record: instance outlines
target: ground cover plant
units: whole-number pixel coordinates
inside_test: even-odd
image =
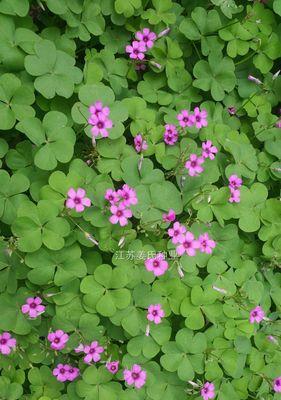
[[[281,85],[280,68],[281,0],[18,0],[0,0],[0,248],[0,398],[4,400],[171,400],[175,399],[270,400],[281,398],[281,273],[281,204],[280,200],[281,154]]]

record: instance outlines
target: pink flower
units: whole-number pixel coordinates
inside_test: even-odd
[[[119,366],[119,361],[113,361],[111,362],[107,362],[106,365],[107,370],[112,374],[116,374],[118,372]]]
[[[53,376],[55,376],[59,382],[64,382],[68,380],[69,376],[69,368],[68,364],[60,364],[62,363],[58,364],[56,368],[53,369]]]
[[[121,225],[119,226],[124,226],[128,224],[128,218],[131,218],[132,216],[132,211],[129,209],[123,204],[119,204],[118,206],[114,205],[113,204],[110,208],[110,210],[112,214],[109,220],[112,224],[116,224],[118,223]]]
[[[98,341],[93,341],[89,346],[85,346],[84,348],[84,352],[86,355],[84,358],[84,362],[89,364],[91,361],[96,362],[100,361],[101,357],[100,354],[104,352],[104,348],[103,347],[99,345]]]
[[[74,349],[75,353],[85,352],[84,351],[84,346],[82,343],[80,344]]]
[[[178,133],[175,125],[171,124],[166,124],[165,127],[164,138],[164,142],[168,145],[173,145],[177,142],[178,138]]]
[[[190,115],[188,110],[182,110],[177,116],[178,122],[179,120],[179,125],[184,128],[185,127],[190,127],[194,125],[195,121],[194,117],[191,113]]]
[[[188,161],[185,164],[185,168],[188,169],[188,174],[191,176],[197,176],[201,173],[202,173],[204,169],[204,168],[200,165],[204,163],[204,159],[203,157],[199,157],[195,154],[191,154]]]
[[[122,204],[126,206],[135,205],[139,202],[138,201],[135,190],[127,185],[128,184],[124,184],[121,190],[120,188],[117,192],[122,202]]]
[[[144,42],[133,41],[132,44],[133,45],[127,45],[126,48],[126,53],[128,53],[130,58],[132,59],[143,60],[145,56],[144,54],[146,50],[146,46],[145,46]]]
[[[148,29],[149,28],[144,28],[143,31],[140,31],[136,32],[135,36],[137,40],[138,40],[145,45],[144,46],[148,49],[153,47],[155,39],[156,39],[156,34]]]
[[[62,330],[57,330],[54,332],[50,332],[47,337],[47,338],[51,344],[51,348],[54,350],[62,350],[65,346],[69,339],[69,335],[67,334]]]
[[[230,188],[235,189],[239,189],[237,188],[241,187],[242,183],[242,179],[240,178],[236,175],[231,175],[228,180],[229,180],[229,188],[232,189]]]
[[[113,125],[112,120],[110,120],[107,116],[102,113],[98,113],[98,115],[94,115],[90,118],[89,122],[93,127],[91,128],[91,132],[94,137],[96,137],[100,134],[103,137],[108,137],[109,135],[108,129],[111,129]]]
[[[203,158],[210,158],[210,160],[213,160],[215,158],[215,154],[219,151],[218,150],[215,146],[213,146],[211,141],[210,140],[206,140],[208,141],[202,143],[202,154]]]
[[[212,254],[212,250],[216,247],[216,244],[214,240],[210,239],[208,233],[206,233],[201,235],[200,235],[198,239],[200,246],[200,252],[210,254]]]
[[[207,119],[207,115],[208,115],[206,110],[204,109],[203,108],[201,112],[199,108],[200,107],[195,107],[194,112],[194,118],[195,126],[199,129],[208,125]]]
[[[278,393],[280,393],[281,391],[281,376],[278,377],[273,380],[273,390]]]
[[[215,398],[215,387],[213,383],[207,382],[203,385],[203,387],[200,392],[201,395],[204,400],[213,399]]]
[[[185,231],[186,233],[186,228],[178,222],[176,222],[173,224],[173,228],[169,228],[168,230],[168,234],[172,239],[172,243],[175,244],[179,243],[184,237]]]
[[[142,370],[140,365],[136,364],[134,364],[131,370],[126,369],[123,371],[123,375],[124,379],[128,385],[133,385],[137,388],[139,389],[140,388],[145,384],[146,380],[146,371]]]
[[[147,143],[143,138],[141,134],[138,134],[134,139],[134,144],[135,150],[139,153],[147,149],[148,147]]]
[[[260,84],[262,84],[262,82],[257,78],[251,75],[248,75],[248,80],[253,82],[259,85]]]
[[[107,107],[103,107],[103,105],[101,101],[96,101],[96,103],[95,104],[90,106],[89,109],[89,111],[91,115],[88,121],[89,124],[94,125],[94,123],[92,120],[92,116],[98,117],[100,113],[104,115],[104,116],[108,116],[110,113],[110,108],[106,106]]]
[[[67,194],[68,195],[68,199],[66,201],[66,207],[71,209],[75,209],[77,211],[75,212],[80,212],[84,211],[85,207],[90,207],[91,205],[91,201],[89,198],[85,197],[86,193],[84,189],[80,188],[78,188],[75,192],[74,188],[70,188]]]
[[[148,271],[153,272],[155,276],[160,276],[164,274],[168,268],[168,262],[164,260],[166,259],[162,253],[158,253],[154,258],[149,258],[145,260],[145,266],[147,270]]]
[[[41,314],[45,311],[45,306],[40,303],[42,303],[42,299],[39,297],[30,297],[26,299],[26,304],[24,304],[21,308],[22,313],[27,314],[29,314],[30,319],[31,318],[35,318]]]
[[[187,231],[180,239],[180,243],[176,248],[176,250],[177,254],[181,256],[182,255],[185,253],[190,256],[195,256],[196,254],[196,248],[197,250],[200,246],[199,242],[196,240],[195,240],[194,236],[191,232]]]
[[[254,324],[255,322],[259,323],[264,319],[265,315],[265,314],[263,310],[260,306],[258,306],[253,309],[252,309],[250,313],[250,317],[249,320],[251,324]]]
[[[107,190],[104,197],[108,201],[112,204],[113,204],[117,203],[120,199],[118,193],[112,189],[107,189]]]
[[[229,114],[231,115],[235,115],[237,111],[235,107],[233,106],[229,106],[231,107],[227,107],[229,108],[227,109]]]
[[[157,305],[150,305],[148,308],[147,319],[150,321],[154,322],[155,324],[159,324],[161,323],[161,319],[165,316],[165,314],[160,304],[155,304]]]
[[[239,203],[240,201],[240,191],[241,190],[237,189],[230,188],[230,191],[231,195],[229,199],[229,202],[232,203]]]
[[[80,373],[79,369],[75,367],[73,367],[69,365],[68,368],[69,366],[68,373],[68,380],[71,381],[75,380],[79,375]]]
[[[164,222],[171,222],[175,220],[176,216],[175,211],[172,209],[170,209],[167,214],[163,213],[162,218]]]
[[[16,339],[14,338],[12,338],[11,334],[8,332],[2,332],[4,333],[0,334],[0,353],[4,355],[9,355],[14,348],[15,350],[16,344]]]

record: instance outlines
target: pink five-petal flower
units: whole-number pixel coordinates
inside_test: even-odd
[[[175,125],[171,124],[166,124],[165,126],[165,130],[163,138],[164,138],[164,142],[168,145],[173,145],[177,142],[178,138],[178,133]]]
[[[110,119],[105,115],[101,113],[97,114],[99,115],[93,115],[91,118],[91,126],[92,124],[91,132],[94,137],[96,137],[100,134],[103,137],[108,137],[109,135],[108,129],[111,129],[113,125],[112,120]]]
[[[116,204],[120,199],[119,196],[117,192],[110,188],[111,189],[107,189],[104,197],[106,197],[104,198],[112,204]]]
[[[64,382],[68,380],[69,376],[69,368],[68,364],[58,364],[56,368],[53,369],[53,374],[59,382]]]
[[[47,337],[47,338],[51,344],[50,347],[54,350],[62,350],[65,346],[69,339],[69,335],[67,334],[62,330],[57,330],[54,332],[50,332]]]
[[[131,45],[127,45],[126,48],[126,53],[128,53],[130,58],[133,59],[139,60],[143,60],[145,56],[144,54],[146,50],[146,47],[144,43],[142,42],[137,41],[133,41]]]
[[[112,214],[109,220],[112,224],[116,224],[118,223],[121,225],[119,226],[124,226],[128,224],[128,218],[131,218],[132,216],[132,211],[123,204],[122,203],[117,206],[118,205],[112,205],[110,208],[110,210]]]
[[[107,370],[112,374],[116,374],[118,372],[119,366],[119,361],[110,361],[112,362],[107,362],[106,365]]]
[[[255,322],[259,323],[263,320],[265,316],[265,312],[263,310],[260,306],[258,306],[256,307],[250,311],[250,315],[249,320],[251,324],[254,324]]]
[[[213,146],[212,141],[208,140],[207,141],[202,143],[202,154],[203,158],[208,158],[211,160],[213,160],[215,157],[215,155],[218,151],[217,147]]]
[[[139,202],[138,201],[135,190],[126,184],[125,183],[122,187],[122,189],[119,189],[117,192],[123,204],[128,207],[131,205],[135,205]]]
[[[191,232],[187,231],[181,238],[180,240],[180,244],[176,247],[176,250],[177,254],[181,256],[182,255],[185,253],[190,256],[195,256],[196,254],[196,249],[199,249],[200,245],[198,241],[199,240],[195,240],[194,236]]]
[[[190,127],[194,125],[195,121],[194,115],[193,114],[189,114],[189,111],[187,110],[182,110],[177,116],[178,122],[179,120],[179,125],[184,128],[186,127]]]
[[[184,237],[185,231],[186,233],[186,228],[178,222],[176,222],[173,224],[173,228],[169,228],[168,230],[168,234],[172,239],[172,243],[175,244],[179,243]]]
[[[175,211],[172,209],[171,209],[167,212],[169,213],[163,213],[162,218],[164,222],[173,222],[175,220],[176,216]]]
[[[140,365],[136,364],[135,363],[131,369],[132,370],[126,369],[123,371],[123,375],[124,379],[128,385],[133,385],[137,388],[139,389],[140,388],[145,384],[146,380],[146,371],[142,370]]]
[[[241,187],[242,183],[242,179],[240,178],[236,175],[231,175],[228,180],[229,182],[229,188],[232,189],[239,189],[237,188]]]
[[[106,106],[107,107],[103,107],[103,105],[101,101],[95,101],[97,102],[89,107],[89,111],[91,115],[89,119],[88,118],[88,123],[92,125],[94,124],[91,118],[92,118],[93,115],[97,117],[100,113],[106,116],[109,116],[110,112],[110,108]]]
[[[96,362],[100,361],[101,357],[100,354],[104,352],[104,348],[103,347],[99,345],[98,341],[94,341],[88,346],[84,346],[84,352],[86,355],[84,358],[84,362],[87,363]]]
[[[278,393],[281,393],[281,376],[278,377],[273,380],[273,390]]]
[[[40,303],[42,303],[42,299],[39,297],[30,297],[26,299],[26,304],[24,304],[21,308],[22,313],[27,314],[28,314],[30,318],[35,318],[41,314],[45,311],[45,306]]]
[[[188,161],[186,161],[185,166],[185,167],[188,171],[188,174],[191,176],[197,176],[201,173],[202,173],[204,169],[201,165],[204,163],[204,159],[203,157],[199,157],[195,154],[191,154]]]
[[[156,324],[160,324],[162,319],[165,315],[164,310],[162,309],[160,304],[155,304],[157,305],[150,305],[148,308],[147,319],[150,321],[155,323]]]
[[[79,368],[75,367],[73,367],[70,365],[68,365],[69,369],[68,370],[68,380],[71,381],[75,380],[78,376],[79,376],[80,372]]]
[[[146,48],[149,49],[153,47],[155,39],[156,39],[156,34],[153,32],[148,28],[145,28],[141,31],[136,32],[135,36],[137,40],[138,40],[142,43],[143,43]]]
[[[16,344],[16,339],[14,338],[12,338],[11,334],[8,332],[2,332],[4,333],[0,334],[0,353],[4,355],[9,355],[14,348],[15,350]]]
[[[215,387],[213,383],[207,382],[203,385],[203,386],[200,392],[201,395],[204,400],[213,399],[215,398]]]
[[[208,113],[207,112],[205,109],[202,109],[202,111],[200,111],[199,107],[195,107],[194,112],[194,120],[195,126],[199,129],[208,125],[207,118]]]
[[[136,152],[140,153],[141,152],[147,149],[148,146],[146,141],[143,138],[141,134],[138,134],[134,139],[134,145]]]
[[[216,244],[214,240],[210,239],[208,233],[203,233],[205,234],[200,235],[198,239],[200,246],[200,252],[210,254],[212,254],[213,249],[216,247]]]
[[[149,258],[145,260],[145,266],[148,271],[153,272],[154,275],[156,276],[160,276],[164,274],[168,268],[168,266],[169,266],[167,261],[165,261],[165,257],[162,253],[158,253],[154,258]]]
[[[67,197],[68,195],[68,197],[66,201],[66,207],[71,209],[75,209],[76,212],[80,212],[84,211],[85,207],[90,207],[91,205],[91,201],[90,199],[86,197],[86,193],[84,189],[80,188],[78,188],[76,192],[73,187],[68,190]]]
[[[230,188],[230,195],[231,193],[229,200],[230,203],[239,203],[240,201],[240,191],[241,190],[237,189]]]

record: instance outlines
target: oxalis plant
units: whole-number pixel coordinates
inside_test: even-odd
[[[281,85],[280,68],[281,0],[0,0],[0,248],[0,398],[4,400],[165,400],[190,399],[245,400],[249,399],[276,400],[281,398],[281,275],[279,271],[281,256],[281,204],[280,200],[281,154]]]

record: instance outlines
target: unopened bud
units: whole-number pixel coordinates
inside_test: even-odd
[[[159,33],[158,36],[158,38],[162,37],[166,35],[170,32],[170,28],[169,27]]]
[[[195,387],[199,387],[200,386],[196,383],[190,380],[187,381],[191,386]]]
[[[122,236],[119,241],[118,243],[118,247],[121,248],[122,248],[125,242],[125,238],[126,237]]]
[[[150,332],[150,327],[149,323],[146,327],[145,336],[149,336]]]
[[[94,237],[89,234],[90,233],[85,232],[85,237],[90,241],[96,245],[98,245],[98,243],[94,238]]]
[[[227,291],[224,289],[217,287],[213,285],[212,288],[216,291],[222,294],[227,294]]]
[[[162,67],[162,65],[154,61],[150,61],[150,63],[151,65],[157,67],[155,68],[161,69]]]
[[[253,82],[257,84],[262,84],[262,82],[257,78],[251,75],[249,75],[248,78],[248,80]]]
[[[178,264],[177,270],[180,277],[181,278],[185,277],[184,276],[184,273],[182,269],[180,264]]]
[[[141,153],[141,156],[139,160],[138,161],[138,171],[141,172],[142,165],[143,161],[143,156]]]

